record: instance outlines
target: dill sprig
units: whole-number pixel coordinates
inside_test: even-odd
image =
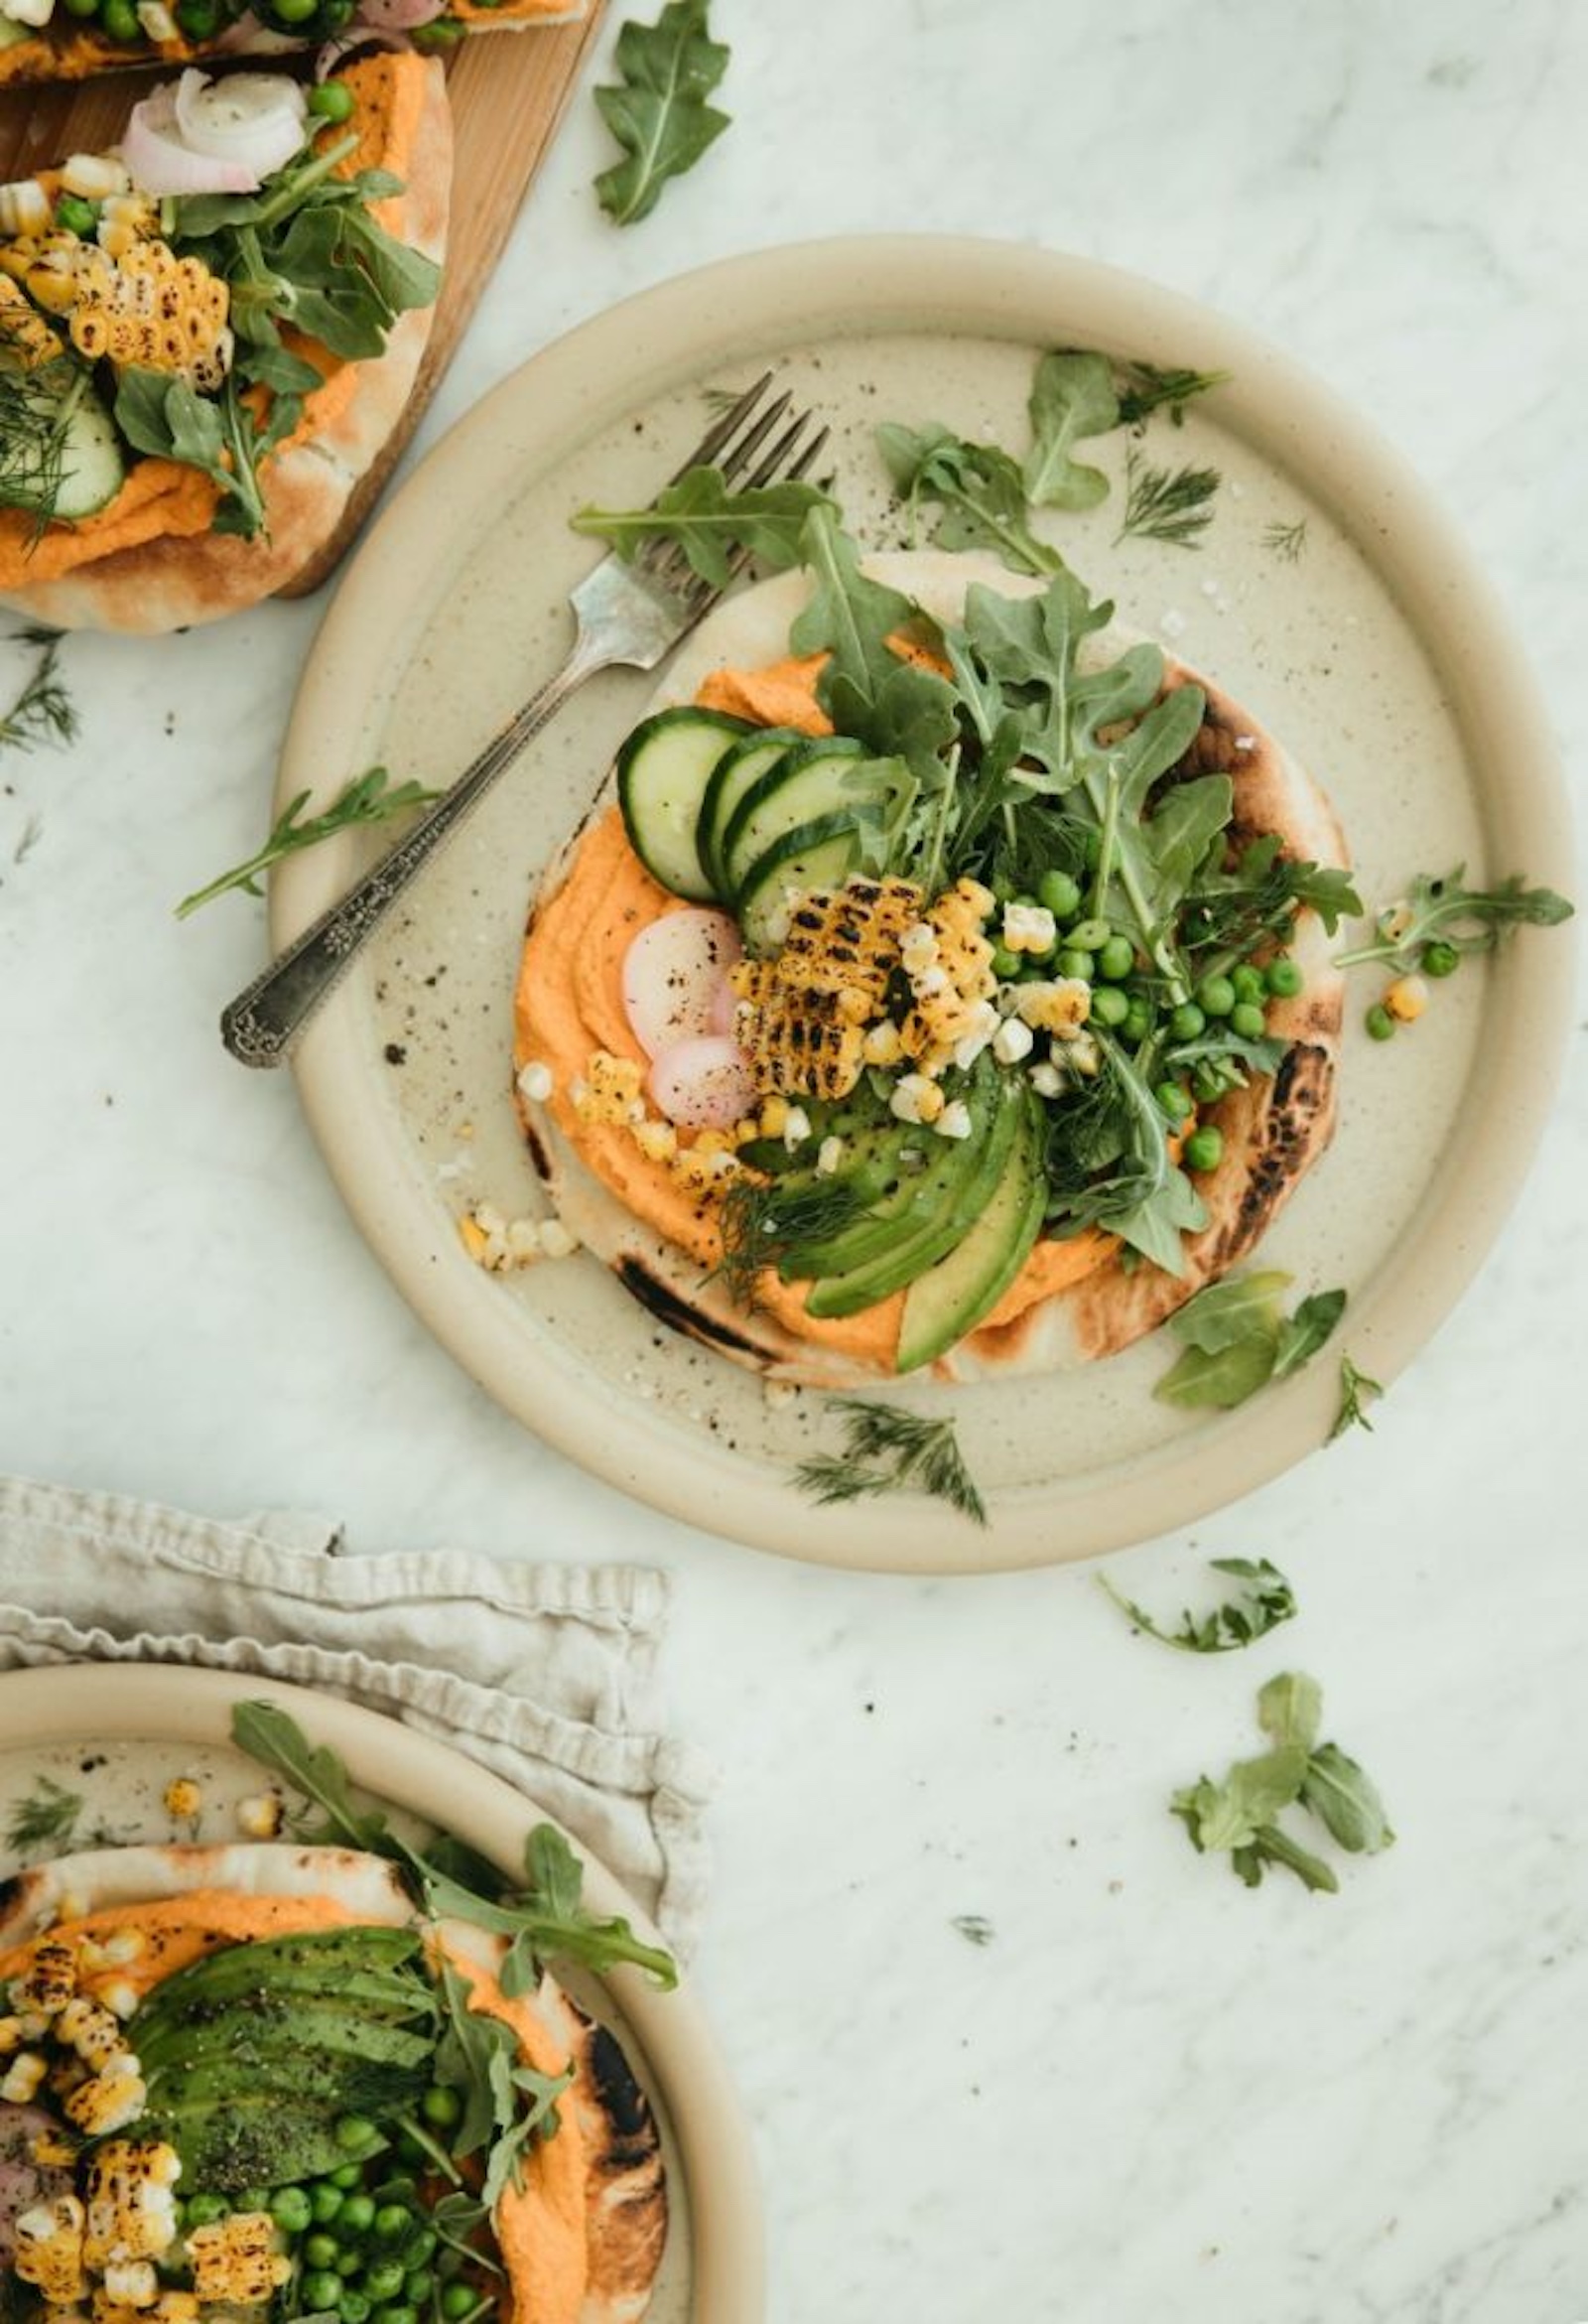
[[[737,1304],[754,1311],[756,1278],[794,1246],[809,1240],[823,1241],[851,1222],[862,1205],[855,1190],[841,1179],[781,1190],[775,1181],[741,1174],[726,1189],[719,1216],[722,1255],[714,1274]]]
[[[1188,402],[1229,380],[1232,374],[1227,371],[1200,372],[1181,366],[1162,367],[1142,360],[1131,360],[1120,365],[1119,409],[1120,423],[1139,430],[1153,413],[1163,408],[1175,427],[1183,426]]]
[[[895,1490],[915,1490],[943,1500],[976,1523],[986,1526],[987,1508],[959,1450],[953,1419],[933,1421],[906,1411],[857,1398],[837,1398],[833,1407],[845,1417],[846,1444],[842,1455],[815,1455],[796,1466],[795,1483],[823,1504],[843,1503]]]
[[[39,1777],[32,1792],[12,1809],[5,1830],[6,1844],[19,1854],[47,1845],[66,1842],[71,1838],[84,1804],[83,1798],[45,1775]]]
[[[1305,547],[1307,535],[1307,520],[1303,518],[1287,524],[1280,520],[1274,520],[1267,525],[1261,537],[1263,547],[1284,562],[1298,563]]]
[[[1186,465],[1174,470],[1161,469],[1143,460],[1132,448],[1125,455],[1126,509],[1116,540],[1128,536],[1155,539],[1190,549],[1201,547],[1200,536],[1212,520],[1212,501],[1222,479],[1216,469]]]
[[[330,807],[319,815],[303,819],[303,811],[311,795],[308,789],[297,794],[276,822],[263,846],[255,854],[186,897],[175,908],[178,917],[186,917],[226,890],[239,889],[253,896],[261,896],[260,877],[279,861],[342,831],[366,824],[374,824],[431,800],[439,794],[412,780],[390,787],[386,768],[376,766],[345,784]]]
[[[78,714],[59,674],[60,634],[49,630],[31,628],[13,633],[17,641],[38,648],[36,665],[6,712],[0,716],[0,749],[30,750],[42,742],[70,743],[79,730]]]

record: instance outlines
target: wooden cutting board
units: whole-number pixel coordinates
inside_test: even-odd
[[[456,144],[451,225],[443,288],[429,344],[402,422],[356,489],[336,535],[315,565],[282,594],[301,595],[319,585],[344,555],[449,364],[563,115],[598,28],[605,0],[588,0],[588,15],[580,22],[468,38],[448,62]],[[23,177],[78,151],[97,151],[116,141],[132,103],[158,74],[136,73],[50,88],[18,88],[0,92],[0,182]]]

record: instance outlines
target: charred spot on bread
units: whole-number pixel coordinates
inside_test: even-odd
[[[760,1367],[764,1360],[763,1351],[753,1339],[684,1299],[636,1254],[622,1252],[614,1262],[615,1271],[624,1288],[659,1320],[680,1333],[722,1353]]]

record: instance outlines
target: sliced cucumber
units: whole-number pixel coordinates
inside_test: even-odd
[[[869,757],[864,746],[850,737],[808,739],[789,748],[744,791],[723,828],[720,855],[729,890],[736,898],[753,868],[783,836],[822,817],[855,809],[859,795],[852,778]]]
[[[774,950],[785,934],[788,908],[794,897],[816,889],[839,887],[860,862],[861,825],[854,813],[831,813],[784,833],[752,868],[735,894],[733,906],[747,950],[760,955]]]
[[[51,362],[36,372],[18,377],[8,366],[0,376],[0,390],[18,413],[0,457],[0,506],[16,507],[49,520],[75,521],[98,512],[116,496],[126,473],[121,443],[107,410],[74,367]],[[60,393],[60,379],[66,381],[66,394]]]
[[[791,747],[810,739],[793,728],[773,728],[753,731],[728,749],[712,770],[702,802],[696,835],[697,849],[704,872],[713,880],[719,895],[730,893],[720,846],[729,818],[748,788]]]
[[[630,844],[655,879],[672,892],[696,902],[716,901],[721,895],[702,863],[696,837],[702,804],[711,775],[726,751],[751,731],[743,720],[696,706],[679,706],[652,715],[632,731],[617,755],[617,784],[619,801]]]

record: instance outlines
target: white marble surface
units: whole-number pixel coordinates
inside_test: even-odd
[[[1204,1526],[1122,1558],[1118,1578],[1167,1610],[1197,1587],[1203,1555],[1269,1555],[1297,1584],[1301,1621],[1250,1655],[1208,1664],[1132,1640],[1085,1569],[952,1585],[839,1576],[735,1550],[618,1499],[520,1433],[419,1329],[346,1222],[283,1081],[247,1078],[220,1055],[213,1018],[262,955],[261,908],[235,901],[179,926],[171,902],[256,841],[296,678],[324,608],[316,601],[160,643],[73,639],[65,664],[84,719],[76,749],[0,759],[0,1466],[226,1511],[286,1500],[343,1512],[359,1548],[432,1543],[655,1562],[677,1577],[671,1676],[679,1722],[721,1765],[716,1915],[697,1975],[754,2120],[765,2175],[777,2324],[978,2324],[1006,2316],[1068,2324],[1576,2324],[1588,2315],[1588,1784],[1583,1146],[1588,1094],[1578,1053],[1522,1203],[1467,1298],[1362,1435]],[[1133,267],[1259,328],[1376,419],[1453,511],[1529,639],[1580,796],[1588,716],[1580,632],[1588,582],[1584,139],[1588,17],[1562,0],[1356,0],[1304,11],[1263,0],[809,0],[795,13],[718,0],[735,127],[648,223],[619,236],[592,206],[605,140],[583,93],[422,435],[420,449],[535,348],[619,296],[717,254],[851,228],[970,231],[1039,241]],[[1329,1728],[1379,1776],[1400,1840],[1323,1899],[1271,1882],[1253,1895],[1191,1851],[1164,1808],[1173,1787],[1249,1748],[1255,1687],[1289,1663],[1322,1680]],[[978,1947],[952,1925],[974,1913],[994,1931]],[[25,658],[0,644],[0,691]]]

